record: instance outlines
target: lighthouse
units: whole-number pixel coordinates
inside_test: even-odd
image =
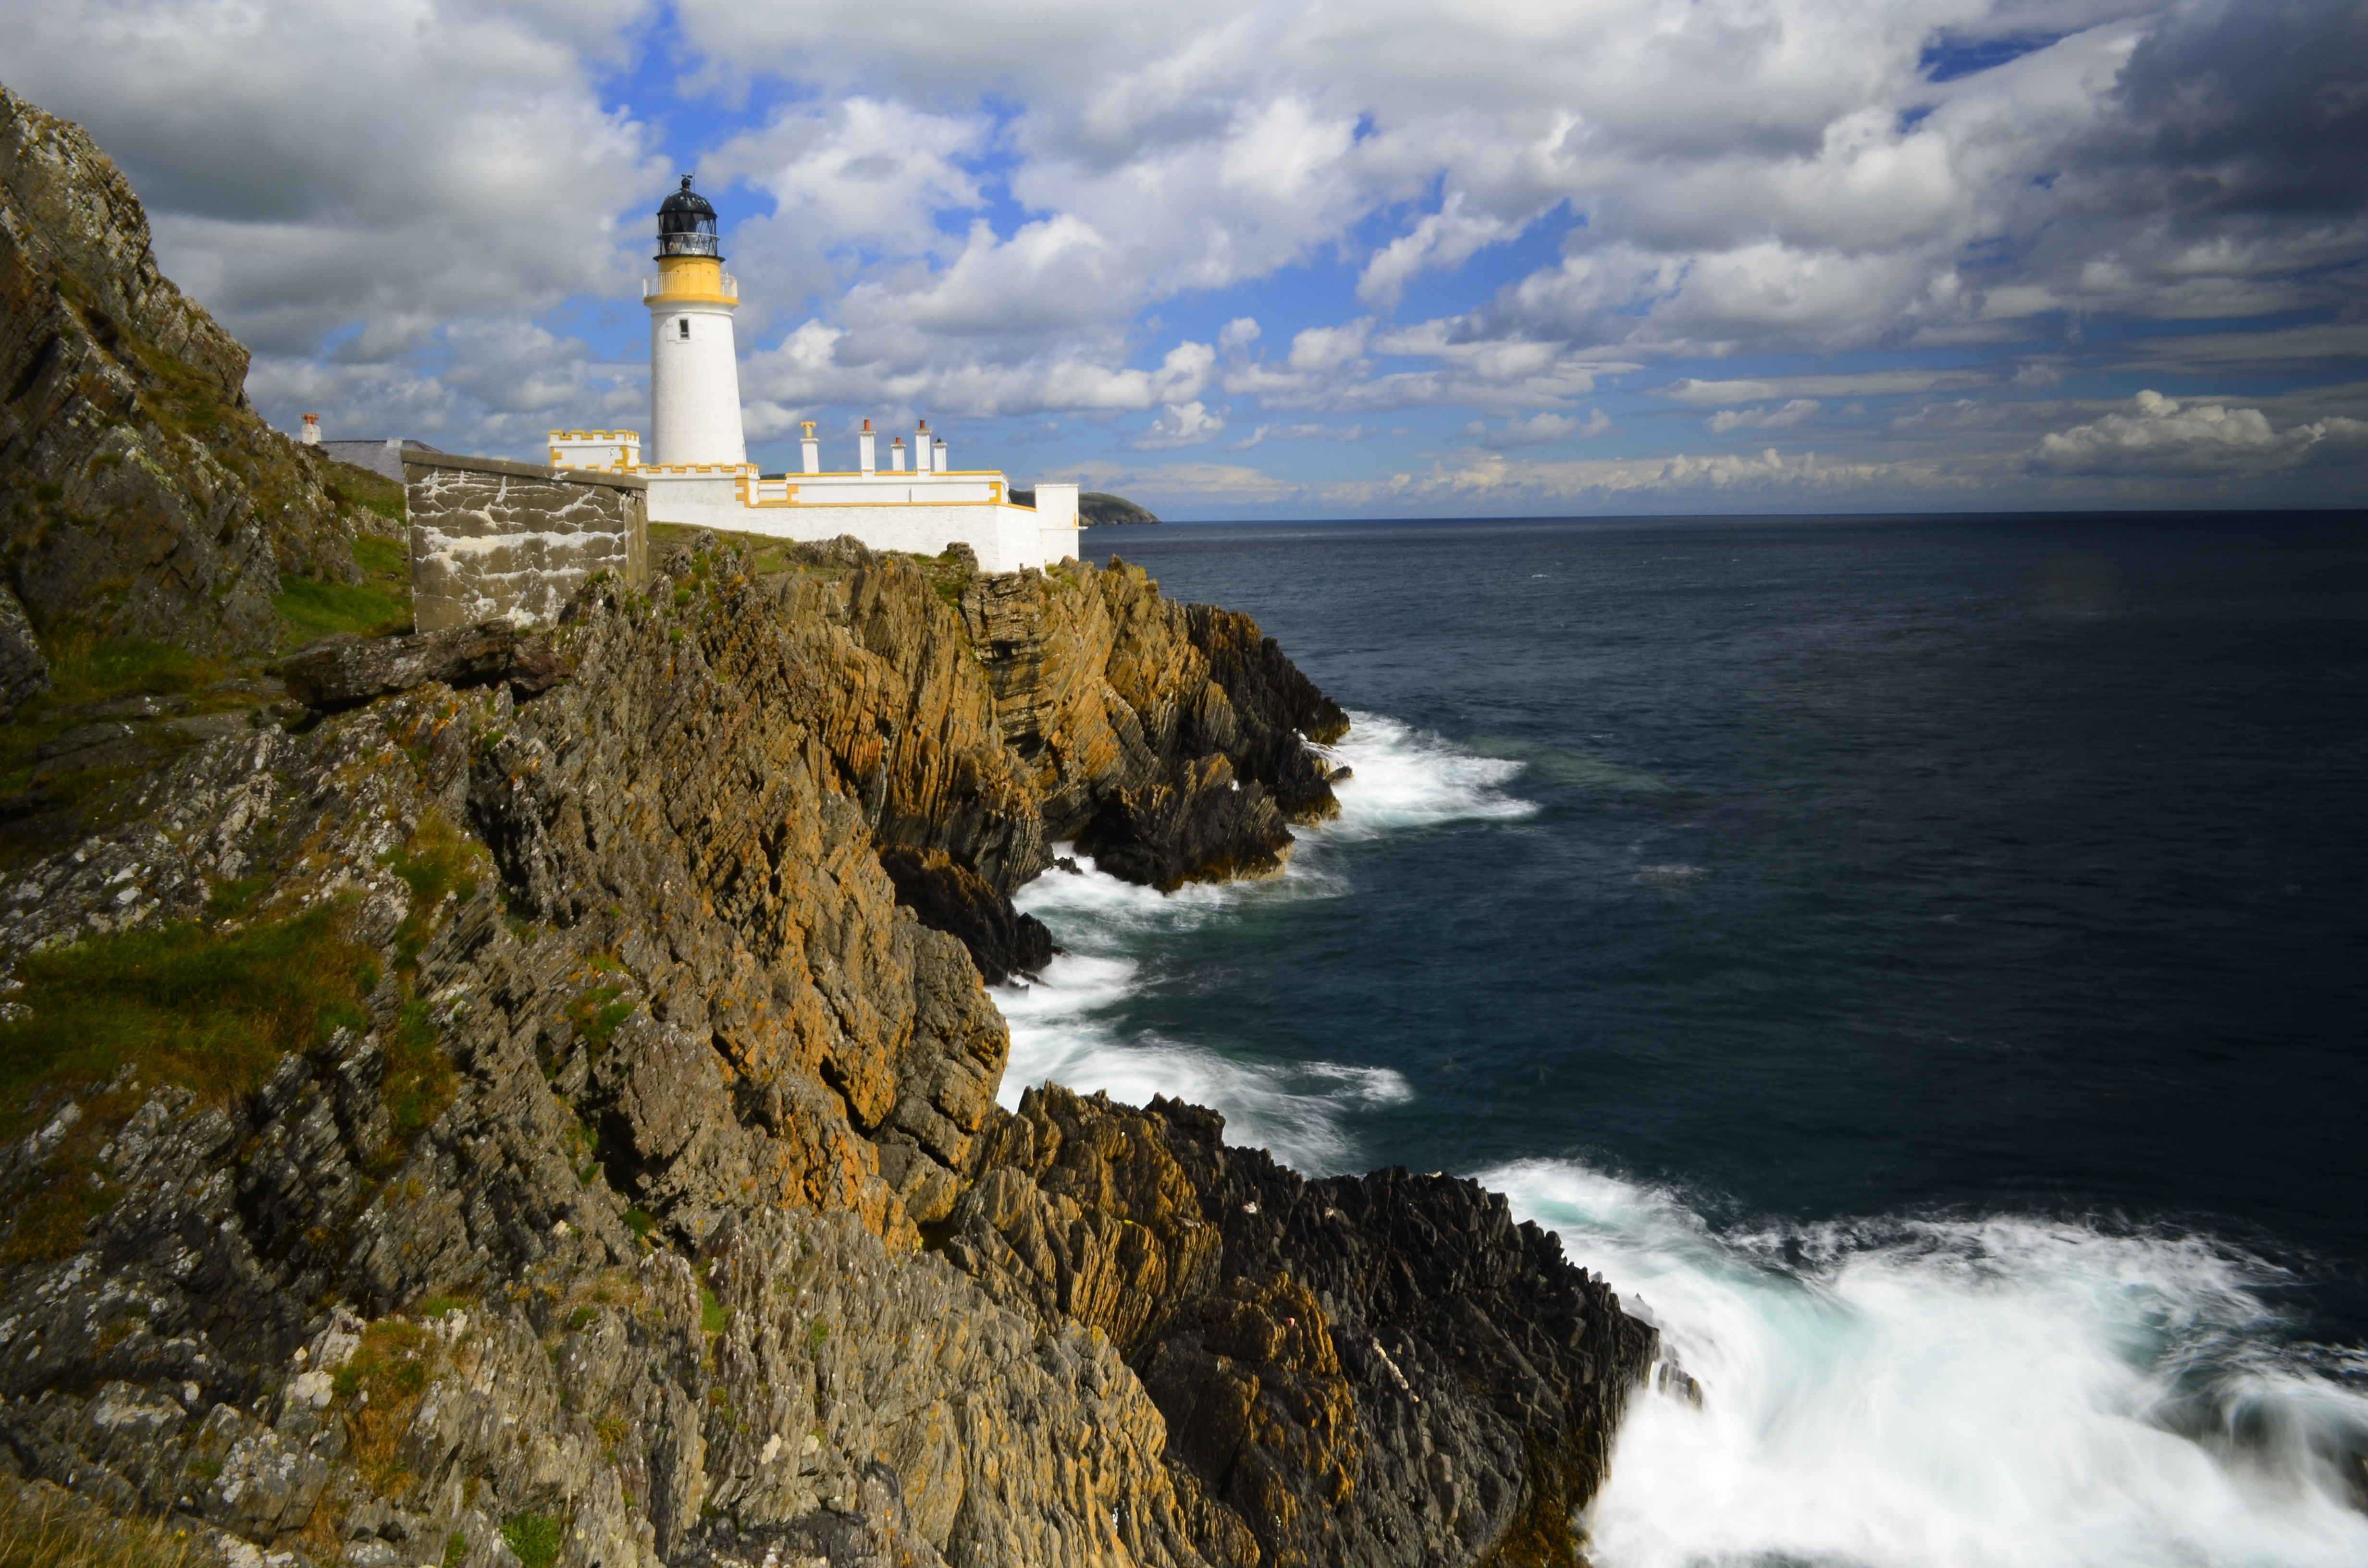
[[[746,463],[733,319],[737,304],[737,280],[723,272],[714,210],[684,175],[679,190],[666,197],[658,211],[657,277],[643,279],[643,296],[651,316],[651,386],[654,462],[666,466]]]
[[[803,421],[801,472],[765,474],[748,460],[742,428],[734,324],[739,292],[736,280],[723,271],[715,211],[687,175],[659,208],[657,275],[643,281],[651,324],[651,429],[647,460],[641,433],[624,429],[564,429],[548,433],[551,468],[598,470],[636,475],[645,490],[646,522],[806,541],[835,540],[851,534],[870,548],[936,557],[958,544],[990,574],[1047,568],[1078,557],[1078,482],[1044,481],[1017,493],[1000,470],[952,471],[947,442],[920,419],[908,449],[903,437],[892,437],[890,468],[882,472],[872,420],[861,418],[852,471],[825,471],[816,420]]]

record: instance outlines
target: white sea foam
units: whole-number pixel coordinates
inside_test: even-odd
[[[1619,1437],[1611,1480],[1588,1518],[1599,1568],[2107,1568],[2368,1564],[2368,1518],[2346,1506],[2341,1467],[2368,1437],[2367,1366],[2343,1364],[2342,1354],[2287,1348],[2270,1296],[2275,1272],[2199,1237],[2113,1234],[2078,1224],[2016,1218],[1844,1223],[1722,1233],[1674,1195],[1565,1162],[1532,1161],[1481,1174],[1662,1328],[1668,1349],[1705,1388],[1702,1409],[1657,1393],[1638,1396]],[[1169,940],[1207,922],[1240,919],[1258,902],[1335,896],[1348,890],[1332,847],[1465,819],[1517,820],[1537,808],[1508,791],[1524,758],[1480,756],[1379,715],[1355,714],[1352,734],[1329,755],[1356,771],[1339,789],[1341,818],[1309,832],[1284,878],[1162,894],[1098,873],[1047,873],[1018,896],[1065,949],[1035,984],[997,988],[1014,1043],[1004,1103],[1045,1078],[1138,1104],[1161,1092],[1212,1106],[1228,1116],[1228,1137],[1317,1173],[1356,1164],[1348,1120],[1358,1109],[1408,1098],[1408,1085],[1384,1069],[1258,1061],[1117,1021],[1123,1003],[1158,977]],[[1676,883],[1703,874],[1695,866],[1668,863],[1638,875]]]
[[[1567,1163],[1538,1161],[1482,1173],[1521,1213],[1558,1231],[1574,1259],[1608,1276],[1705,1389],[1701,1410],[1664,1395],[1639,1396],[1620,1435],[1610,1483],[1592,1511],[1593,1560],[1604,1568],[1668,1568],[1704,1563],[1850,1564],[1853,1568],[2118,1568],[2126,1564],[2368,1564],[2368,1518],[2346,1506],[2340,1466],[2368,1434],[2368,1400],[2333,1377],[2333,1358],[2278,1350],[2271,1270],[2199,1237],[2110,1234],[2084,1225],[2018,1218],[1826,1225],[1732,1234],[1715,1233],[1676,1198]]]
[[[2367,1369],[2333,1353],[2283,1348],[2268,1267],[2198,1237],[2117,1234],[2078,1224],[2016,1218],[1844,1223],[1722,1233],[1674,1195],[1565,1162],[1531,1161],[1481,1174],[1662,1328],[1668,1349],[1705,1388],[1702,1409],[1657,1393],[1638,1396],[1619,1437],[1611,1480],[1588,1518],[1599,1568],[2137,1568],[2141,1565],[2368,1565],[2368,1518],[2346,1506],[2342,1467],[2368,1437]],[[1284,878],[1160,894],[1093,871],[1040,877],[1016,902],[1046,921],[1064,949],[1037,983],[996,989],[1014,1042],[1004,1103],[1045,1078],[1138,1104],[1161,1092],[1215,1107],[1228,1117],[1228,1137],[1315,1173],[1356,1164],[1349,1120],[1360,1108],[1407,1099],[1408,1085],[1384,1069],[1258,1061],[1119,1021],[1124,1002],[1158,978],[1168,942],[1205,922],[1239,920],[1258,902],[1335,896],[1348,890],[1332,847],[1464,819],[1516,820],[1536,808],[1507,791],[1523,761],[1476,756],[1386,718],[1362,713],[1333,758],[1350,767],[1338,821],[1308,832]],[[1639,874],[1677,882],[1702,873],[1672,863]]]
[[[1360,838],[1392,831],[1463,820],[1501,820],[1528,816],[1539,810],[1535,803],[1507,794],[1502,788],[1522,771],[1525,763],[1517,758],[1477,756],[1440,737],[1421,732],[1388,717],[1351,710],[1351,731],[1338,746],[1315,748],[1330,761],[1350,767],[1353,776],[1335,788],[1342,808],[1339,818],[1315,833],[1312,842],[1319,845],[1327,838]]]
[[[1229,1142],[1270,1148],[1279,1159],[1311,1173],[1338,1171],[1356,1162],[1345,1120],[1360,1109],[1405,1101],[1412,1090],[1394,1071],[1334,1062],[1258,1061],[1118,1022],[1112,1013],[1153,976],[1172,939],[1210,921],[1238,918],[1248,906],[1339,895],[1346,888],[1325,852],[1331,846],[1457,821],[1517,819],[1537,809],[1503,790],[1523,767],[1519,760],[1481,757],[1384,716],[1353,712],[1351,733],[1324,755],[1353,772],[1337,787],[1342,812],[1333,823],[1297,830],[1298,846],[1282,877],[1259,881],[1191,886],[1167,894],[1119,881],[1078,857],[1080,874],[1049,871],[1019,892],[1014,903],[1045,922],[1064,950],[1032,984],[1019,981],[993,992],[1011,1028],[1012,1052],[1002,1087],[1003,1104],[1015,1108],[1024,1088],[1049,1079],[1084,1093],[1102,1090],[1133,1105],[1162,1093],[1215,1108],[1226,1117]]]
[[[1106,1089],[1116,1100],[1139,1106],[1160,1093],[1214,1108],[1226,1117],[1228,1142],[1269,1149],[1288,1165],[1315,1173],[1342,1169],[1351,1152],[1342,1119],[1360,1108],[1404,1100],[1411,1091],[1395,1072],[1323,1062],[1285,1063],[1240,1059],[1153,1030],[1126,1029],[1110,1015],[1143,984],[1146,967],[1157,963],[1160,939],[1221,915],[1246,898],[1288,898],[1326,891],[1313,876],[1221,887],[1192,887],[1167,895],[1121,881],[1080,858],[1078,875],[1055,870],[1028,887],[1015,903],[1047,922],[1064,949],[1033,983],[1019,981],[991,990],[1010,1028],[1011,1055],[1001,1090],[1002,1103],[1015,1109],[1025,1088],[1050,1080],[1087,1094]]]

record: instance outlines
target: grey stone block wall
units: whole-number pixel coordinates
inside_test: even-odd
[[[647,577],[647,482],[640,476],[577,470],[556,470],[505,460],[405,451],[404,457],[410,529],[415,624],[421,633],[504,618],[520,626],[550,624],[583,583],[602,571],[615,572],[638,587]]]

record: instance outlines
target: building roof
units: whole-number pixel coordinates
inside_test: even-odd
[[[658,210],[660,234],[682,233],[714,233],[717,217],[714,208],[704,198],[691,189],[694,176],[681,176],[681,187],[663,201]]]

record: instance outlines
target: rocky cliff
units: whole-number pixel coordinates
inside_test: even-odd
[[[263,425],[244,395],[248,353],[158,271],[142,208],[120,173],[80,128],[42,112],[0,85],[0,714],[46,682],[47,660],[27,632],[138,639],[210,653],[268,653],[279,633],[273,603],[281,574],[347,583],[360,581],[350,540],[372,517],[336,494],[328,463]]]
[[[484,629],[324,645],[286,667],[309,710],[264,706],[156,760],[103,769],[71,846],[17,845],[0,861],[0,1493],[73,1495],[114,1519],[165,1517],[230,1561],[364,1568],[622,1568],[661,1564],[1451,1564],[1565,1562],[1655,1336],[1498,1198],[1448,1176],[1304,1178],[1224,1142],[1213,1113],[1167,1101],[1133,1108],[1043,1085],[998,1106],[1009,1038],[983,976],[1041,967],[1053,938],[1008,899],[1066,841],[1153,886],[1279,869],[1301,824],[1338,809],[1320,754],[1348,721],[1245,616],[1174,603],[1124,563],[1002,577],[839,545],[795,551],[779,571],[708,537],[674,551],[647,587],[596,581],[531,649]],[[99,599],[43,601],[44,636]],[[43,427],[81,428],[88,408],[66,396]]]

